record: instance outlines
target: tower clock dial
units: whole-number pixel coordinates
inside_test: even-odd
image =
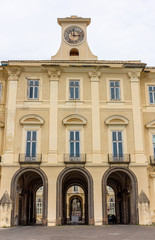
[[[67,43],[75,45],[73,44],[80,44],[84,39],[84,30],[81,28],[77,26],[71,26],[67,28],[64,32],[64,38]]]

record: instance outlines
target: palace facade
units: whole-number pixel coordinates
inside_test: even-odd
[[[0,226],[9,226],[35,224],[37,213],[42,215],[41,220],[43,225],[50,226],[68,224],[80,224],[97,225],[108,224],[109,212],[115,215],[117,224],[139,224],[148,225],[155,221],[155,67],[148,67],[140,61],[102,61],[92,54],[87,43],[87,27],[90,23],[90,19],[73,16],[67,18],[59,18],[58,23],[62,29],[62,39],[59,51],[51,60],[33,60],[2,61],[0,68]],[[36,194],[38,189],[43,189],[42,197],[38,198]],[[108,189],[113,193],[111,198],[109,194]],[[112,206],[110,210],[108,206]]]

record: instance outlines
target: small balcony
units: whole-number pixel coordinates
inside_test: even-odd
[[[130,154],[123,154],[123,156],[113,156],[113,154],[108,154],[108,163],[113,164],[129,164],[131,159],[130,158]]]
[[[35,157],[29,156],[24,155],[26,154],[19,154],[19,160],[18,158],[20,165],[21,163],[24,164],[40,164],[42,161],[42,154],[36,154],[36,156]]]
[[[72,156],[69,154],[64,154],[64,163],[67,164],[65,163],[72,164],[85,164],[86,162],[86,154],[81,154],[78,156]]]
[[[155,166],[155,156],[150,156],[150,164]]]

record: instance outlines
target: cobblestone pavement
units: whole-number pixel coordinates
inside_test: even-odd
[[[80,240],[103,240],[101,239],[110,240],[155,240],[155,226],[146,226],[126,225],[111,225],[107,226],[67,226],[53,227],[31,226],[20,227],[8,228],[9,229],[3,228],[0,229],[0,240]]]

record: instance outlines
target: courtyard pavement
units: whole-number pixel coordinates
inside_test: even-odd
[[[155,240],[155,226],[149,226],[127,225],[109,225],[107,226],[66,226],[54,227],[32,226],[28,226],[8,228],[0,228],[0,240],[100,240],[104,239],[107,240]]]

